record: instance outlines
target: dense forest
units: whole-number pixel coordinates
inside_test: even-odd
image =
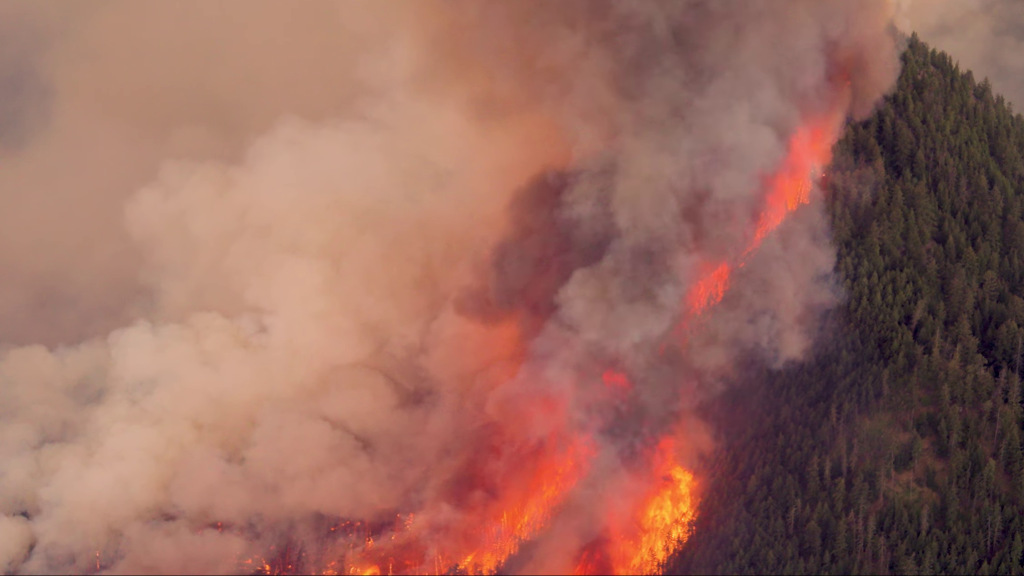
[[[909,39],[898,87],[870,119],[848,126],[824,185],[838,253],[836,271],[845,288],[845,303],[826,319],[829,334],[809,362],[777,371],[764,370],[750,383],[707,409],[722,431],[722,446],[708,468],[706,490],[695,534],[667,569],[669,573],[876,573],[1024,574],[1024,425],[1021,378],[1024,334],[1024,118],[947,55],[929,48],[915,36]]]

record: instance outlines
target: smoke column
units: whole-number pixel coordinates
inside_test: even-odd
[[[840,298],[829,281],[834,256],[817,191],[733,272],[728,292],[693,335],[676,338],[688,293],[713,261],[739,261],[753,236],[767,178],[779,169],[792,136],[809,117],[856,118],[869,113],[899,72],[889,1],[585,2],[89,3],[10,2],[0,12],[0,49],[0,336],[0,570],[7,572],[238,572],[241,562],[290,537],[330,552],[315,536],[340,519],[385,525],[405,513],[427,526],[412,544],[428,551],[457,550],[506,495],[529,491],[539,476],[559,478],[558,511],[529,533],[533,543],[508,559],[508,571],[566,571],[630,495],[630,471],[656,445],[691,463],[712,443],[688,409],[711,393],[739,355],[755,353],[776,364],[800,359],[816,334],[816,316]],[[629,379],[622,400],[609,401],[618,373]],[[489,566],[476,556],[462,565]]]

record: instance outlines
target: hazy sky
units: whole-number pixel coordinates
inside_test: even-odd
[[[1024,0],[909,0],[905,5],[906,24],[930,44],[951,54],[963,69],[971,69],[978,80],[988,76],[996,93],[1004,95],[1014,106],[1016,111],[1024,111]]]

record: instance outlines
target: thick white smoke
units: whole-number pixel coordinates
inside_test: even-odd
[[[178,320],[159,322],[140,320],[99,340],[52,350],[37,346],[10,349],[0,363],[3,453],[0,495],[12,544],[2,561],[15,567],[31,542],[35,547],[25,570],[84,570],[95,549],[106,555],[111,537],[124,537],[123,551],[180,538],[179,555],[208,544],[193,532],[205,522],[248,523],[257,514],[271,521],[316,513],[367,518],[395,506],[444,441],[444,389],[428,405],[404,407],[406,390],[373,367],[374,360],[389,368],[389,357],[403,357],[435,344],[427,334],[468,268],[500,226],[501,190],[511,190],[516,179],[540,167],[516,151],[530,148],[510,130],[483,131],[444,106],[394,101],[376,106],[362,119],[319,126],[286,119],[253,146],[239,165],[181,162],[167,164],[156,181],[131,198],[126,208],[127,229],[141,247],[160,313]],[[179,564],[144,567],[175,572]],[[165,526],[153,527],[165,515],[177,518]],[[424,387],[439,375],[425,374]],[[468,367],[481,358],[462,359]]]
[[[377,519],[421,505],[468,454],[476,430],[490,422],[526,427],[526,437],[565,423],[520,419],[530,390],[580,399],[570,425],[585,427],[587,394],[574,389],[580,366],[595,358],[613,358],[631,373],[656,420],[678,417],[678,376],[650,369],[651,352],[676,321],[700,259],[730,257],[749,235],[763,176],[776,166],[803,111],[819,112],[833,97],[839,72],[851,78],[850,114],[865,114],[896,76],[888,2],[739,2],[390,3],[96,3],[85,7],[33,2],[6,4],[0,18],[28,34],[0,39],[0,111],[14,111],[0,126],[0,264],[6,273],[0,304],[0,572],[229,572],[286,530],[319,517]],[[819,208],[799,212],[737,277],[735,294],[710,323],[693,370],[722,368],[742,349],[758,348],[777,360],[797,359],[808,349],[816,312],[835,301],[826,281],[833,257]],[[509,372],[524,352],[533,382]],[[614,469],[618,455],[601,453],[604,469]],[[573,532],[581,521],[565,519],[557,529]]]
[[[246,546],[240,536],[196,531],[208,522],[244,525],[306,517],[312,513],[371,518],[397,505],[446,443],[446,386],[460,386],[460,371],[478,370],[502,354],[486,350],[487,333],[466,333],[457,319],[442,320],[448,300],[500,231],[506,198],[521,182],[558,156],[558,143],[536,119],[520,116],[482,121],[449,100],[426,95],[402,69],[402,53],[369,53],[360,65],[379,75],[356,88],[381,90],[383,97],[352,104],[346,115],[316,123],[285,115],[235,162],[180,160],[165,161],[155,179],[124,202],[123,228],[141,256],[140,285],[151,288],[147,317],[86,343],[60,347],[24,346],[7,350],[0,362],[0,498],[3,570],[39,572],[112,568],[117,571],[232,571]],[[424,358],[419,381],[399,382],[394,358]],[[419,387],[435,395],[418,403],[409,399]],[[110,10],[133,12],[135,8],[118,5]],[[24,157],[47,152],[29,147]],[[428,371],[433,356],[441,371]]]

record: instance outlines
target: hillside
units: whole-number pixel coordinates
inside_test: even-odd
[[[931,49],[915,36],[909,42],[898,87],[870,119],[847,128],[825,186],[838,254],[837,271],[845,286],[846,302],[827,319],[829,337],[821,342],[812,361],[780,371],[763,370],[707,411],[724,433],[718,457],[711,465],[698,530],[669,570],[681,573],[1024,573],[1024,469],[1021,371],[1024,335],[1024,122],[990,86],[958,68],[949,56]]]

